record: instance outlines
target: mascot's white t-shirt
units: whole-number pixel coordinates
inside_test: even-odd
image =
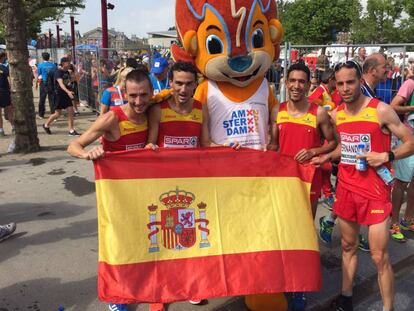
[[[255,149],[263,149],[267,142],[269,115],[268,101],[269,93],[268,81],[265,78],[254,95],[242,102],[234,102],[230,100],[222,93],[217,85],[214,81],[208,81],[207,105],[209,112],[209,119],[210,139],[216,144],[223,144],[238,143],[244,147]]]

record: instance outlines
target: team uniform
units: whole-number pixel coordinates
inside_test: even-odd
[[[334,213],[343,219],[363,225],[369,225],[379,223],[389,217],[392,210],[392,205],[390,201],[390,193],[391,187],[386,185],[382,179],[377,174],[375,169],[369,166],[366,171],[360,171],[356,170],[356,156],[358,149],[358,145],[362,143],[366,144],[366,152],[390,152],[391,135],[383,133],[377,114],[378,99],[371,99],[369,103],[358,115],[354,116],[346,115],[343,104],[337,108],[336,123],[341,145],[341,160],[339,165],[338,178],[338,184],[336,193],[337,199],[334,205]]]
[[[322,83],[308,96],[308,101],[312,103],[314,103],[320,106],[321,106],[328,111],[330,111],[336,108],[336,104],[333,100],[332,95],[329,91],[328,86]]]
[[[121,107],[115,107],[111,110],[117,115],[119,128],[121,135],[119,139],[115,141],[110,141],[103,137],[102,136],[101,142],[104,150],[112,152],[115,151],[120,151],[137,149],[144,148],[146,144],[148,136],[148,125],[147,120],[142,124],[137,124],[129,120],[124,112]]]
[[[102,104],[107,106],[111,109],[113,107],[117,106],[121,106],[127,103],[129,101],[127,101],[125,92],[121,90],[119,86],[113,86],[115,87],[110,87],[104,90],[104,91],[101,97],[101,102]]]
[[[195,148],[200,147],[200,142],[202,127],[202,104],[194,99],[192,111],[187,114],[180,114],[171,109],[168,101],[165,101],[160,104],[161,110],[161,114],[159,126],[159,131],[157,144],[159,147],[172,148]]]
[[[307,113],[299,117],[294,117],[289,114],[287,108],[287,102],[283,102],[280,106],[276,122],[278,127],[279,145],[279,150],[282,155],[293,157],[302,149],[309,149],[319,147],[321,146],[321,135],[317,125],[317,115],[318,105],[311,103]],[[322,177],[320,169],[316,169],[311,188],[311,202],[317,200],[320,195],[322,184]]]

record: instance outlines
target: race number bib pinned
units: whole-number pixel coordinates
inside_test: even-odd
[[[370,134],[355,134],[341,133],[341,163],[351,165],[356,165],[356,156],[358,152],[358,145],[362,143],[365,145],[364,153],[371,152],[371,138]]]

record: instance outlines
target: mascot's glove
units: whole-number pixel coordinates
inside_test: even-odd
[[[162,90],[157,94],[152,97],[150,101],[150,103],[155,104],[162,102],[168,99],[172,96],[172,90],[170,89],[166,89]]]

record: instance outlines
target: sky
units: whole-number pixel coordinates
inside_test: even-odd
[[[128,36],[135,34],[139,37],[147,37],[147,32],[156,31],[168,30],[168,28],[175,25],[175,0],[107,0],[107,2],[114,4],[116,9],[108,11],[108,28],[115,28],[115,30],[123,32]],[[76,30],[80,31],[81,35],[86,32],[95,28],[101,26],[101,0],[85,0],[86,8],[77,12],[81,15],[76,16],[76,20],[80,23],[75,26]],[[42,31],[46,33],[50,27],[55,34],[56,30],[56,22],[48,22],[42,24]],[[61,26],[64,32],[70,33],[70,27],[69,16],[66,15]],[[363,7],[365,7],[367,0],[362,0]]]
[[[147,32],[167,30],[171,27],[175,25],[175,0],[109,0],[106,1],[115,5],[114,10],[108,10],[108,28],[115,28],[115,30],[123,32],[128,36],[135,34],[139,37],[147,37]],[[85,9],[78,11],[79,15],[74,18],[80,23],[74,27],[77,30],[82,34],[88,31],[101,26],[101,0],[85,0]],[[51,27],[52,33],[56,33],[56,22],[46,22],[42,24],[42,31],[45,32]],[[64,32],[70,33],[70,27],[69,16],[65,16],[64,21],[60,26]]]

